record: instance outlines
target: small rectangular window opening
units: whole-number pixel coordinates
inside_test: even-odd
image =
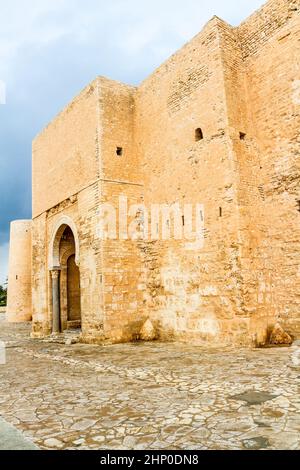
[[[121,147],[117,147],[117,148],[116,152],[117,156],[122,156],[123,154],[123,148]]]
[[[201,128],[197,128],[195,131],[195,140],[196,142],[199,141],[203,140],[204,137],[203,132]]]
[[[219,209],[219,216],[222,217],[223,215],[223,210],[221,206]]]
[[[246,133],[242,132],[240,132],[239,136],[240,134],[240,140],[245,140],[246,138]]]

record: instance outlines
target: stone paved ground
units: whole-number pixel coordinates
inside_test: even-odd
[[[163,344],[159,343],[120,345],[103,347],[86,345],[67,346],[29,340],[29,325],[9,326],[0,318],[0,339],[7,342],[7,364],[0,366],[0,416],[20,430],[38,446],[47,449],[262,449],[300,449],[300,369],[292,358],[299,351],[300,347],[257,350],[216,349],[180,344]]]

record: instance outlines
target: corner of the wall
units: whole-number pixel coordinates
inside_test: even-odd
[[[209,22],[210,23],[215,23],[217,25],[224,25],[230,28],[234,29],[235,27],[223,19],[216,15],[214,15]]]

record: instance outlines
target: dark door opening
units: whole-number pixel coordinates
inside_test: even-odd
[[[75,259],[75,255],[73,255],[68,258],[67,265],[67,314],[68,328],[81,328],[81,315],[80,292],[80,275],[79,268],[76,264]]]

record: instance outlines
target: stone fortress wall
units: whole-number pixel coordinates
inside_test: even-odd
[[[71,222],[78,242],[77,262],[80,270],[81,307],[83,340],[88,342],[129,341],[137,338],[142,324],[150,317],[161,339],[206,340],[217,343],[244,344],[260,344],[265,342],[270,328],[279,320],[290,334],[300,337],[299,301],[300,283],[299,144],[300,104],[296,96],[295,84],[300,78],[300,0],[270,0],[236,29],[217,17],[213,18],[196,37],[168,60],[137,88],[99,77],[82,92],[35,140],[33,147],[32,295],[33,336],[39,337],[51,333],[53,303],[50,270],[54,268],[52,248],[58,228]],[[183,240],[101,240],[97,232],[100,202],[118,204],[119,197],[126,195],[129,204],[204,204],[205,244],[199,251],[188,251]],[[9,293],[14,298],[16,286],[10,282]]]

